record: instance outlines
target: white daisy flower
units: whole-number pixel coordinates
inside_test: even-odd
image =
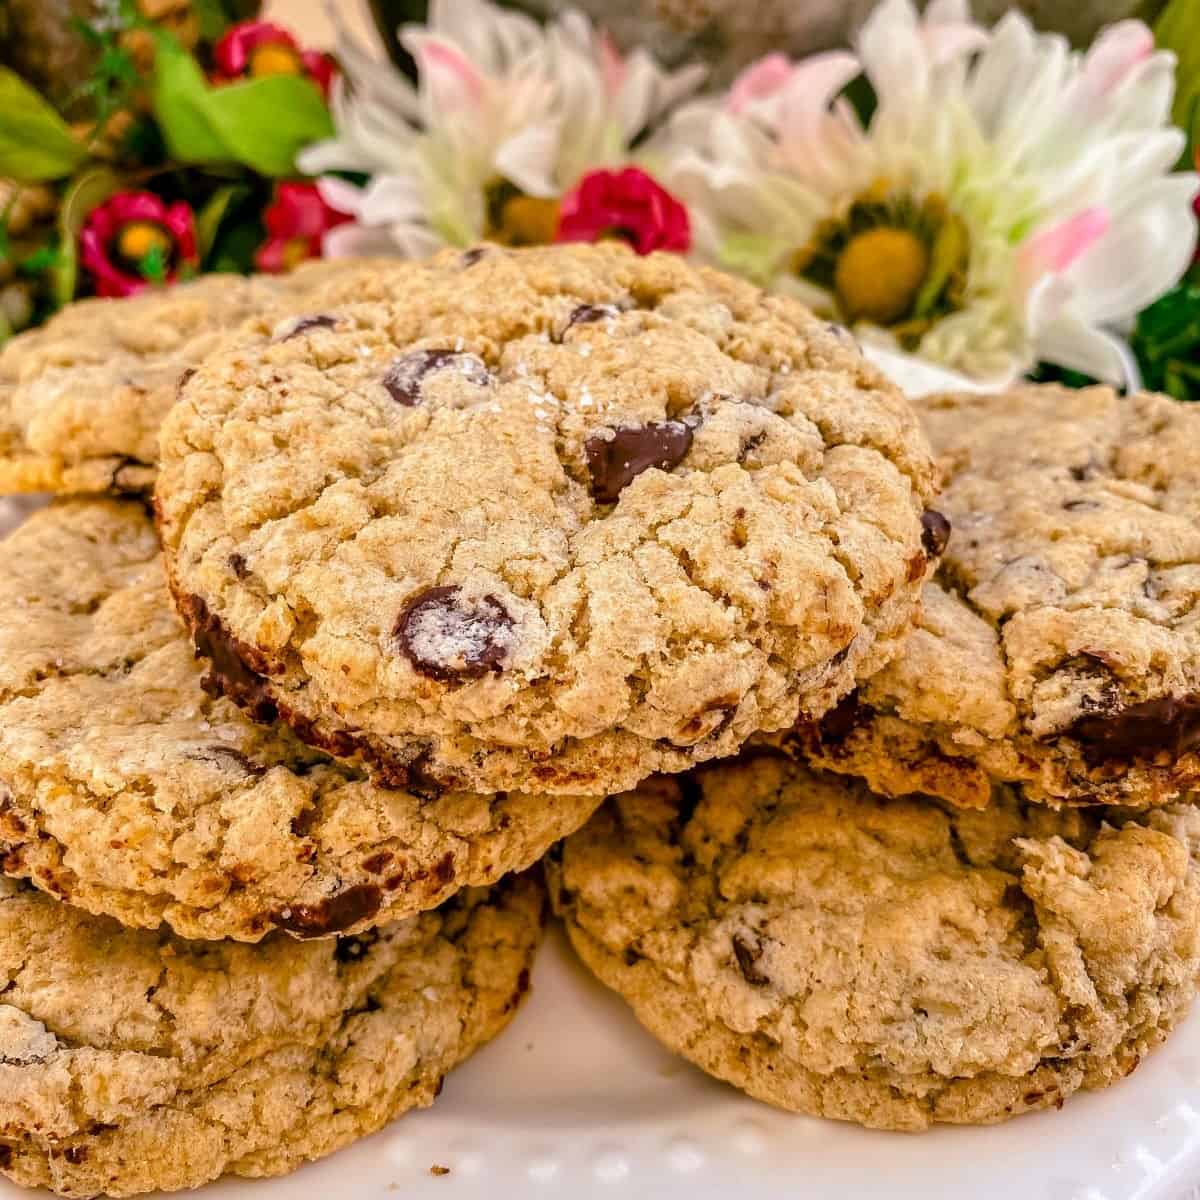
[[[371,176],[363,189],[327,175],[319,185],[328,203],[356,218],[326,235],[325,251],[331,256],[388,252],[420,257],[445,244],[468,246],[484,238],[516,244],[554,240],[560,198],[590,170],[630,162],[632,147],[667,109],[695,90],[705,74],[702,65],[666,72],[642,49],[623,58],[604,34],[579,13],[568,13],[544,28],[527,16],[503,10],[485,0],[432,0],[428,24],[402,27],[401,41],[417,62],[418,82],[415,87],[390,65],[375,61],[343,33],[337,47],[345,76],[336,83],[331,103],[337,137],[306,149],[297,163],[308,174],[350,170]]]
[[[1191,262],[1197,235],[1190,202],[1198,186],[1194,173],[1170,173],[1184,147],[1183,133],[1169,125],[1175,56],[1155,51],[1151,31],[1137,20],[1114,24],[1082,55],[1056,35],[1039,34],[1015,11],[988,32],[970,21],[965,0],[933,0],[920,17],[910,0],[886,0],[863,26],[852,53],[833,52],[795,63],[773,54],[745,71],[726,96],[693,102],[677,113],[662,138],[665,183],[689,204],[696,250],[718,264],[795,293],[847,323],[896,370],[905,352],[980,384],[1001,385],[1043,359],[1115,382],[1137,383],[1136,365],[1123,338],[1137,313],[1175,284]],[[878,105],[865,126],[839,92],[861,72],[872,85]],[[927,373],[940,387],[956,377],[941,369]]]

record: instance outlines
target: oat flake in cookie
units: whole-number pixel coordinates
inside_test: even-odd
[[[446,1073],[503,1029],[524,995],[541,929],[544,894],[540,882],[518,875],[488,891],[470,888],[436,911],[382,927],[368,935],[300,943],[277,935],[256,946],[186,941],[91,917],[13,882],[0,879],[0,1172],[23,1186],[44,1187],[71,1198],[194,1188],[224,1174],[257,1177],[282,1174],[348,1145],[408,1110],[432,1104]]]
[[[153,525],[140,503],[78,499],[37,513],[0,545],[0,867],[79,907],[137,926],[169,925],[184,937],[257,940],[276,927],[303,939],[362,929],[433,907],[465,885],[487,883],[538,860],[554,842],[583,823],[599,802],[591,797],[456,793],[414,781],[409,791],[381,788],[353,763],[332,761],[282,729],[253,724],[231,701],[206,695],[192,645],[169,605]]]
[[[1107,388],[1080,390],[1030,386],[1001,397],[949,396],[921,400],[918,407],[947,479],[939,504],[954,526],[936,583],[927,587],[919,625],[896,660],[821,722],[803,722],[790,744],[824,766],[865,776],[877,790],[897,794],[925,791],[966,806],[987,803],[992,778],[1020,782],[1027,796],[1052,803],[1113,803],[1142,806],[1168,802],[1200,783],[1200,409],[1147,393],[1123,399]]]
[[[140,492],[152,486],[157,458],[157,436],[162,417],[175,399],[180,379],[211,351],[225,331],[255,313],[295,303],[319,281],[324,285],[354,269],[343,262],[310,264],[289,275],[245,277],[221,274],[120,300],[92,299],[70,304],[41,327],[13,338],[0,349],[0,493],[52,491],[57,493]]]
[[[482,791],[601,792],[736,750],[750,734],[821,714],[895,653],[938,544],[928,531],[932,470],[925,442],[905,401],[843,340],[796,303],[664,255],[640,258],[615,244],[449,253],[400,274],[386,265],[362,272],[359,303],[314,306],[335,321],[282,341],[266,326],[210,360],[188,382],[164,429],[158,501],[173,593],[222,687],[253,710],[276,712],[306,738],[338,755],[360,751],[387,780],[400,783],[414,773]]]
[[[654,781],[608,803],[566,843],[550,871],[551,893],[577,951],[596,975],[628,1001],[643,1024],[669,1047],[761,1100],[792,1110],[883,1128],[917,1130],[937,1122],[988,1123],[1061,1103],[1074,1092],[1119,1082],[1183,1018],[1195,993],[1200,953],[1200,809],[1186,804],[1149,811],[1050,809],[1001,790],[987,811],[958,809],[925,799],[882,799],[845,775],[816,775],[782,757],[765,755]]]

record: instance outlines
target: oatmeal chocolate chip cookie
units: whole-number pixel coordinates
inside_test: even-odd
[[[933,472],[926,445],[906,401],[846,342],[796,303],[665,255],[640,258],[615,244],[443,255],[400,276],[386,266],[361,281],[362,303],[314,307],[310,325],[286,340],[264,322],[193,375],[164,428],[157,500],[175,600],[229,696],[277,712],[306,738],[338,755],[362,750],[392,782],[419,773],[474,790],[607,791],[736,750],[750,734],[821,713],[894,654],[939,543],[940,518],[927,514]]]
[[[157,438],[160,422],[175,398],[180,379],[212,349],[225,330],[260,311],[299,302],[309,290],[353,272],[354,266],[338,262],[309,264],[289,276],[244,278],[232,275],[212,275],[162,291],[150,291],[122,300],[93,299],[71,304],[43,326],[13,338],[0,352],[0,493],[49,491],[58,493],[139,492],[152,486],[157,458]]]
[[[1006,789],[986,811],[958,809],[925,799],[882,799],[846,776],[816,775],[776,754],[654,780],[606,804],[583,830],[568,839],[550,871],[551,894],[577,951],[599,978],[625,998],[651,1033],[705,1070],[778,1107],[883,1128],[918,1130],[937,1122],[988,1123],[1057,1104],[1081,1088],[1100,1088],[1123,1078],[1182,1019],[1196,991],[1200,952],[1200,809],[1186,804],[1151,811],[1060,809],[1020,801]]]
[[[516,876],[489,891],[468,889],[439,909],[358,936],[301,943],[277,935],[256,946],[186,941],[162,933],[128,930],[107,918],[91,917],[12,881],[0,880],[0,1172],[24,1186],[45,1187],[70,1198],[193,1188],[224,1174],[253,1177],[282,1174],[364,1137],[405,1111],[433,1103],[446,1073],[502,1030],[525,993],[542,923],[543,889],[529,876]]]
[[[491,883],[507,871],[525,868],[588,818],[599,798],[449,792],[414,780],[409,790],[382,789],[353,763],[332,761],[285,731],[252,724],[232,702],[205,694],[200,664],[168,601],[152,521],[136,501],[69,500],[34,515],[0,546],[0,867],[88,911],[112,916],[129,926],[169,925],[183,937],[257,940],[276,927],[302,938],[362,929],[433,907],[465,885]]]
[[[955,527],[935,583],[926,588],[923,614],[899,657],[819,722],[803,721],[787,742],[822,766],[861,775],[888,794],[927,792],[965,806],[987,803],[992,779],[1019,782],[1029,797],[1056,804],[1103,803],[1143,806],[1167,802],[1200,783],[1200,411],[1162,396],[1142,394],[1123,399],[1105,387],[1082,390],[1029,386],[1002,397],[944,396],[922,400],[919,408],[947,480],[939,505]]]

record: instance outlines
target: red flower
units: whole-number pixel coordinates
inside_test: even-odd
[[[557,241],[594,241],[608,237],[619,237],[630,243],[640,255],[657,250],[687,252],[691,243],[690,223],[686,208],[650,176],[635,166],[618,171],[599,170],[588,173],[561,201]]]
[[[266,210],[263,217],[269,235],[254,256],[257,271],[268,273],[286,272],[306,259],[320,257],[323,236],[326,231],[351,219],[350,215],[332,208],[323,198],[314,183],[279,183],[274,201]]]
[[[316,82],[323,95],[327,97],[336,69],[334,61],[329,55],[316,51],[302,51],[293,35],[285,29],[270,22],[249,20],[231,26],[214,47],[215,79],[225,82],[280,74],[303,75]]]
[[[104,297],[126,296],[143,290],[156,283],[173,282],[181,272],[197,268],[198,262],[193,210],[183,201],[168,205],[151,192],[119,192],[89,214],[80,235],[81,263],[94,279],[97,293]]]

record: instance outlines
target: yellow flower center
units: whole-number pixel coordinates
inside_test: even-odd
[[[291,238],[285,244],[282,256],[285,268],[290,270],[311,257],[309,238]]]
[[[849,320],[866,320],[879,325],[891,325],[910,312],[929,268],[929,253],[924,242],[909,230],[882,226],[854,235],[839,255],[834,272],[834,289],[842,311]]]
[[[498,211],[488,230],[488,237],[501,244],[513,246],[543,245],[553,242],[557,233],[559,220],[559,202],[555,199],[534,197],[518,194],[505,199],[498,207]]]
[[[249,74],[254,78],[275,75],[302,75],[302,63],[296,52],[286,44],[275,42],[268,42],[260,45],[251,52],[249,59]]]
[[[116,252],[127,264],[140,265],[152,251],[160,251],[164,265],[169,261],[173,247],[173,242],[168,232],[154,222],[130,222],[120,230],[116,240]]]

